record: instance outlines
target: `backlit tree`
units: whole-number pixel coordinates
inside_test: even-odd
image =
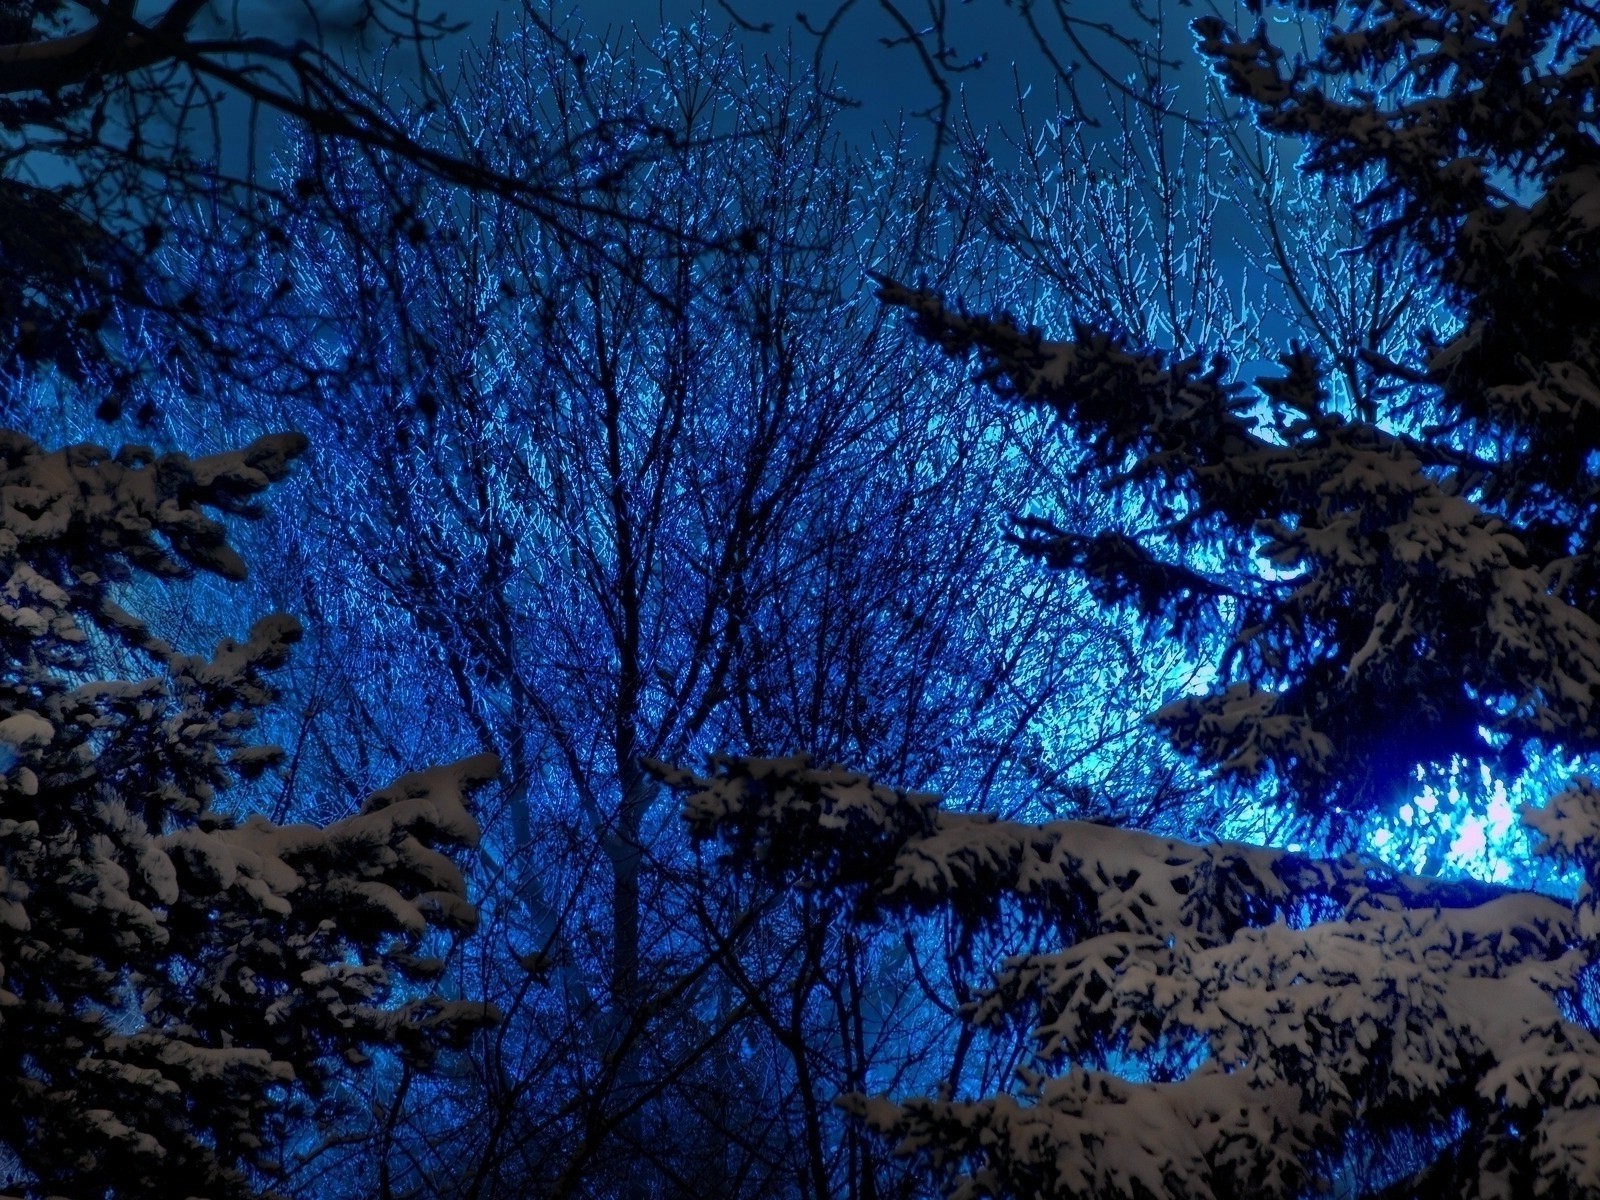
[[[251,742],[250,731],[275,694],[267,678],[300,635],[297,622],[279,614],[258,620],[244,641],[222,640],[209,656],[180,653],[124,608],[139,580],[180,578],[199,570],[238,580],[245,570],[215,513],[251,515],[254,495],[282,476],[305,442],[295,434],[260,439],[241,451],[191,459],[131,446],[114,455],[90,445],[48,453],[24,436],[0,433],[0,626],[6,645],[0,676],[0,986],[0,1190],[30,1197],[253,1197],[279,1167],[281,1115],[291,1103],[328,1101],[328,1083],[381,1048],[413,1070],[494,1017],[489,1007],[436,993],[449,937],[469,931],[477,918],[450,852],[479,838],[465,795],[496,773],[493,755],[407,776],[369,797],[358,813],[325,826],[275,824],[230,802],[227,789],[278,761],[281,750]]]
[[[1358,386],[1335,387],[1329,365],[1300,345],[1281,356],[1282,375],[1242,386],[1225,355],[1173,354],[1085,325],[1054,341],[1004,316],[976,317],[937,295],[888,284],[883,293],[951,354],[973,357],[1000,396],[1052,411],[1110,490],[1154,515],[1135,531],[1026,522],[1022,549],[1083,577],[1107,605],[1126,606],[1172,637],[1222,633],[1214,686],[1161,707],[1152,723],[1229,787],[1288,806],[1336,853],[1401,802],[1417,767],[1469,762],[1514,772],[1531,752],[1579,762],[1600,751],[1600,317],[1600,143],[1595,130],[1600,32],[1591,8],[1548,0],[1336,4],[1309,0],[1243,34],[1210,17],[1193,27],[1220,83],[1250,106],[1265,131],[1305,139],[1304,169],[1331,181],[1368,180],[1364,253],[1376,272],[1409,260],[1448,301],[1439,328],[1398,356],[1373,344],[1337,367]],[[723,760],[704,778],[673,772],[692,826],[758,873],[848,897],[860,919],[941,909],[974,930],[1019,915],[1056,945],[1005,959],[965,1013],[977,1025],[1027,1024],[1038,1054],[1016,1094],[848,1099],[851,1109],[928,1160],[958,1196],[1292,1196],[1335,1186],[1368,1196],[1582,1196],[1600,1190],[1600,1043],[1594,1038],[1600,793],[1580,774],[1523,819],[1584,879],[1576,900],[1406,876],[1373,862],[1227,844],[1202,846],[1089,823],[1018,824],[951,812],[932,799],[798,760]],[[1310,52],[1291,59],[1271,38],[1311,20],[1327,30]]]

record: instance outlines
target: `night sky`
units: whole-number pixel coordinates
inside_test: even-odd
[[[963,63],[982,57],[982,65],[951,78],[958,97],[979,124],[1003,124],[1010,119],[1020,85],[1035,108],[1044,111],[1053,103],[1051,92],[1055,74],[1012,8],[995,3],[968,3],[949,6],[950,44]],[[908,46],[886,47],[882,39],[893,30],[879,7],[862,5],[848,12],[826,48],[824,66],[836,69],[839,91],[859,101],[860,107],[841,122],[852,136],[863,141],[904,117],[926,128],[916,117],[938,99],[919,59]],[[575,16],[590,35],[616,37],[635,27],[648,39],[664,25],[685,24],[703,13],[712,29],[720,31],[735,24],[727,9],[704,0],[582,0],[557,7]],[[770,33],[743,32],[739,35],[752,56],[779,53],[788,44],[800,55],[812,55],[817,41],[794,20],[803,11],[818,26],[837,8],[832,0],[742,0],[732,8],[747,24],[771,24]],[[462,38],[479,39],[486,36],[498,14],[503,28],[517,19],[518,5],[475,0],[453,7],[450,15],[469,24]],[[1183,64],[1175,78],[1191,84],[1200,79],[1185,27],[1191,12],[1184,8],[1168,19],[1172,58]],[[1124,3],[1090,0],[1072,5],[1072,12],[1085,19],[1113,21],[1137,33]],[[1108,72],[1122,78],[1132,67],[1131,59],[1102,38],[1085,42]],[[1055,30],[1053,44],[1066,62],[1077,58]],[[919,0],[903,6],[910,15],[928,7]]]

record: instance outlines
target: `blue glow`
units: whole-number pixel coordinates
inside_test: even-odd
[[[1557,999],[1565,1019],[1600,1037],[1600,964],[1591,962],[1578,972],[1573,986],[1557,993]]]
[[[1167,1083],[1180,1081],[1191,1075],[1213,1057],[1206,1039],[1197,1034],[1183,1039],[1164,1039],[1157,1045],[1138,1051],[1121,1048],[1108,1049],[1097,1061],[1085,1064],[1133,1083]]]
[[[1565,898],[1575,898],[1581,879],[1576,869],[1563,868],[1538,852],[1538,839],[1523,826],[1518,814],[1524,805],[1540,806],[1553,790],[1549,768],[1541,763],[1508,782],[1496,776],[1489,765],[1456,758],[1445,772],[1416,771],[1416,790],[1395,808],[1392,821],[1373,820],[1362,835],[1357,849],[1403,872],[1447,878],[1473,878],[1484,882],[1531,888]]]

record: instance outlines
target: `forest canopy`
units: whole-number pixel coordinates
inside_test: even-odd
[[[576,12],[531,3],[475,38],[406,4],[305,10],[294,22],[194,3],[90,5],[0,2],[0,631],[0,1091],[0,1195],[15,1197],[1212,1197],[1600,1196],[1600,790],[1600,203],[1600,16],[1560,0],[1316,0],[1215,11],[986,4],[984,30],[936,5],[833,6],[782,29],[738,5],[597,36]],[[846,40],[866,36],[904,69],[904,119],[863,133]],[[1009,36],[1019,48],[1010,108],[961,96]]]

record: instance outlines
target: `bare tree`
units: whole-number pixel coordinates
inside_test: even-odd
[[[0,347],[8,372],[28,376],[38,367],[100,393],[100,416],[112,421],[126,409],[148,426],[165,382],[192,391],[201,377],[233,369],[229,357],[205,352],[225,315],[246,329],[277,308],[289,285],[281,276],[240,311],[202,310],[197,294],[168,271],[172,239],[193,239],[199,212],[215,227],[256,232],[321,187],[321,161],[290,177],[271,169],[285,136],[412,168],[402,181],[392,171],[374,172],[391,185],[367,198],[412,238],[426,235],[417,215],[429,187],[493,194],[540,226],[575,231],[596,214],[629,221],[608,181],[566,173],[592,146],[607,147],[616,175],[642,170],[665,145],[662,129],[617,110],[598,125],[569,123],[570,144],[512,163],[486,154],[479,134],[465,141],[453,120],[456,72],[440,59],[464,27],[412,0],[379,0],[357,5],[309,0],[281,6],[217,4],[209,0],[174,0],[153,8],[119,0],[8,0],[0,9]],[[520,19],[546,29],[560,53],[550,8],[528,3]],[[235,269],[267,271],[268,258],[254,254]],[[150,339],[179,350],[174,362],[150,350]],[[236,251],[255,241],[241,235]]]
[[[301,311],[260,322],[236,348],[261,385],[230,403],[235,419],[305,428],[315,449],[295,538],[344,582],[342,600],[316,596],[330,670],[303,682],[324,704],[368,713],[332,725],[375,732],[343,740],[308,721],[301,777],[337,779],[352,796],[378,765],[485,743],[502,753],[508,783],[485,842],[486,953],[460,963],[464,989],[489,988],[509,1019],[449,1085],[382,1101],[395,1120],[371,1132],[396,1179],[472,1196],[620,1194],[630,1185],[733,1194],[868,1194],[894,1174],[880,1148],[840,1125],[831,1095],[884,1068],[915,1074],[926,1046],[961,1033],[948,1014],[916,1007],[946,948],[846,930],[835,909],[732,888],[696,858],[642,762],[732,747],[874,761],[887,771],[1016,806],[1023,781],[1053,771],[1057,806],[1104,812],[1105,798],[1068,781],[1101,772],[1130,731],[1112,712],[1073,722],[1062,708],[1085,677],[1135,679],[1138,655],[1115,635],[1054,637],[1081,601],[999,542],[1009,512],[1032,505],[1056,453],[1033,417],[1008,418],[871,299],[869,273],[932,265],[950,287],[979,286],[990,268],[973,214],[959,206],[938,245],[920,220],[922,162],[898,141],[859,157],[839,145],[830,102],[797,65],[751,67],[730,42],[689,31],[650,45],[584,46],[537,27],[487,49],[449,119],[508,173],[555,152],[574,187],[608,187],[627,220],[597,211],[559,228],[498,197],[468,192],[417,209],[427,236],[412,237],[367,201],[412,172],[325,144],[305,147],[325,186],[285,219],[284,268]],[[626,136],[604,151],[585,131],[627,128],[615,112],[670,134],[646,172],[616,171],[634,152]],[[250,287],[226,243],[195,248],[194,276]],[[273,584],[299,592],[295,566]]]

